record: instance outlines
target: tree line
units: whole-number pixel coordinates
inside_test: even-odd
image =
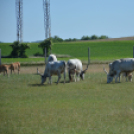
[[[84,36],[80,39],[72,38],[74,39],[68,38],[70,39],[65,39],[65,40],[57,36],[56,36],[46,39],[43,41],[39,43],[38,47],[42,49],[43,53],[44,56],[45,53],[45,49],[46,51],[46,55],[48,56],[50,54],[52,43],[61,42],[67,42],[74,41],[87,40],[91,40],[104,39],[108,39],[108,36],[103,35],[99,37],[95,35],[90,36],[92,37],[86,36]],[[26,49],[30,49],[30,45],[26,43],[21,43],[17,41],[14,41],[16,42],[12,42],[14,43],[9,46],[12,47],[12,51],[10,55],[7,57],[15,58],[19,57],[23,58],[27,58],[28,57],[25,52],[26,52]],[[37,56],[41,55],[42,54],[38,53],[36,54],[34,55]]]
[[[94,35],[90,36],[82,36],[81,39],[74,38],[64,39],[61,38],[57,36],[51,37],[52,42],[56,43],[57,42],[67,42],[74,41],[87,40],[92,40],[103,39],[107,39],[110,37],[103,35],[100,36]]]

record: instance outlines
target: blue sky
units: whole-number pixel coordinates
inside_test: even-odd
[[[88,36],[94,35],[94,34],[98,36],[105,35],[111,38],[134,36],[134,0],[78,0],[50,0],[51,25],[51,35],[54,36],[56,35],[64,39],[72,38],[76,38],[80,39],[83,35]],[[23,41],[32,41],[41,40],[45,39],[44,20],[43,9],[43,0],[23,0]],[[15,2],[15,0],[0,0],[0,41],[5,42],[12,42],[17,40],[16,33],[17,30],[16,25]]]

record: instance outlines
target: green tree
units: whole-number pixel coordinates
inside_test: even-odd
[[[63,42],[63,39],[57,36],[53,36],[55,37],[51,37],[52,42]]]
[[[28,45],[25,43],[20,43],[17,41],[14,42],[14,43],[10,45],[12,47],[12,51],[10,55],[10,57],[16,58],[21,57],[25,58],[28,57],[25,53],[25,50],[28,48],[30,48],[29,45]]]
[[[26,49],[30,49],[30,46],[29,45],[25,43],[21,43],[20,46],[19,53],[19,57],[23,58],[27,58],[28,56],[25,54],[26,50]]]
[[[83,40],[89,40],[92,39],[88,36],[84,36],[80,39]]]
[[[45,54],[45,47],[46,49],[46,53],[48,57],[49,54],[51,49],[52,43],[50,38],[49,38],[45,40],[38,45],[38,47],[42,48],[43,54]]]
[[[98,36],[94,35],[92,35],[91,37],[91,41],[92,40],[98,39]]]
[[[19,56],[19,50],[20,46],[18,41],[15,41],[14,43],[10,45],[12,47],[12,51],[10,55],[11,57],[16,58]]]
[[[108,36],[102,35],[98,38],[101,39],[108,39]]]

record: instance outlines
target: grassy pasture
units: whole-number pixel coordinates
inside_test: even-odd
[[[130,40],[126,41],[104,41],[86,42],[77,42],[59,43],[55,43],[52,47],[52,53],[54,53],[58,55],[69,55],[71,56],[71,58],[78,58],[82,60],[83,61],[87,61],[87,56],[88,58],[87,52],[88,46],[90,49],[90,54],[91,62],[95,63],[96,62],[111,61],[115,59],[122,58],[133,57],[133,52],[134,40]],[[30,43],[30,45],[31,49],[28,49],[26,52],[27,55],[31,57],[36,53],[42,53],[42,51],[39,47],[38,49],[38,43]],[[3,56],[8,55],[10,54],[11,50],[9,43],[0,43],[0,49],[2,50],[2,54]],[[37,57],[39,58],[19,59],[20,62],[31,62],[29,63],[36,62],[44,62],[44,60],[45,59]],[[2,63],[5,63],[14,61],[18,61],[18,59],[10,59],[2,58]],[[65,56],[65,58],[58,58],[61,60],[66,60],[70,59]]]
[[[68,78],[66,81],[66,85],[62,84],[63,80],[62,79],[58,86],[54,83],[57,81],[57,77],[53,77],[53,83],[51,86],[46,83],[44,85],[40,85],[40,76],[35,75],[36,71],[36,67],[21,67],[21,75],[13,74],[8,77],[0,75],[0,132],[2,134],[38,134],[36,133],[43,134],[64,134],[62,133],[71,134],[90,134],[106,134],[104,133],[113,134],[133,134],[134,132],[134,93],[133,91],[134,87],[134,83],[129,82],[125,82],[123,79],[121,83],[114,84],[114,82],[110,84],[106,84],[106,75],[102,70],[103,66],[108,66],[99,64],[101,65],[90,65],[88,71],[85,76],[85,80],[74,83],[68,83]],[[43,73],[45,67],[40,65],[39,70]]]

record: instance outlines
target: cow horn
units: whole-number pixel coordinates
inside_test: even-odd
[[[108,75],[108,73],[105,68],[104,66],[103,68],[104,72]]]
[[[88,68],[89,64],[88,64],[86,69],[81,72],[84,73],[88,70]]]
[[[39,70],[38,72],[38,67],[37,70],[37,75],[43,76],[41,75],[43,74],[40,74]]]

